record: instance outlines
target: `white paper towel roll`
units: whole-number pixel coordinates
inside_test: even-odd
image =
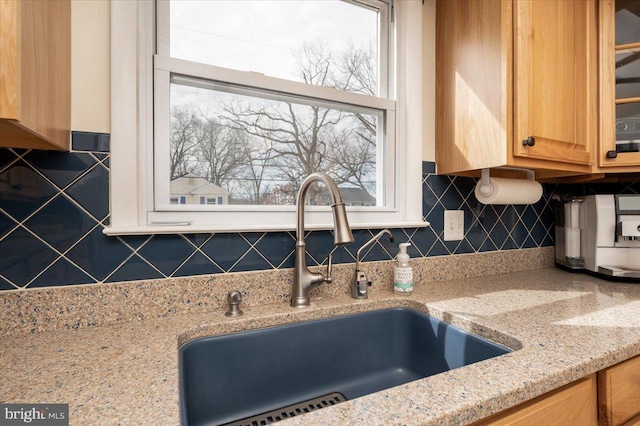
[[[543,190],[541,184],[537,181],[525,179],[513,179],[492,177],[489,179],[493,190],[489,195],[482,195],[480,188],[482,181],[478,181],[475,190],[475,194],[478,201],[484,204],[497,204],[501,205],[512,204],[534,204],[541,198]]]

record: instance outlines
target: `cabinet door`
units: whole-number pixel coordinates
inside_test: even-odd
[[[596,59],[597,37],[596,0],[570,1],[543,0],[514,0],[514,123],[513,156],[540,159],[587,165],[592,163],[592,153],[595,148],[597,109],[596,103],[597,91],[597,64]],[[528,146],[522,143],[532,137]]]
[[[69,0],[44,1],[32,0],[0,0],[0,147],[28,148],[66,150],[70,149],[71,103],[71,4]]]
[[[505,411],[474,424],[474,426],[529,426],[550,425],[567,426],[565,425],[595,426],[597,422],[596,381],[594,374],[586,378],[570,384],[521,405]]]
[[[598,397],[600,424],[609,426],[620,425],[624,424],[640,414],[640,356],[598,372]]]
[[[601,81],[600,94],[601,98],[600,117],[601,128],[598,161],[600,167],[631,166],[640,166],[640,103],[640,0],[600,0],[600,46],[601,58],[600,65]]]

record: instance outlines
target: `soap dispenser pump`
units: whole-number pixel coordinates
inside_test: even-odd
[[[399,243],[399,251],[396,260],[396,264],[394,268],[394,293],[399,294],[408,295],[413,292],[413,270],[409,263],[410,258],[406,250],[411,244],[409,243]]]

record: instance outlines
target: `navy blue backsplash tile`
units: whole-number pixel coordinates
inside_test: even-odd
[[[101,232],[109,223],[108,194],[110,159],[108,134],[73,132],[71,153],[0,148],[0,290],[175,277],[293,267],[295,236],[294,232],[265,232],[107,237]],[[480,205],[473,194],[476,179],[465,177],[435,175],[436,163],[422,162],[422,195],[423,217],[431,223],[431,227],[392,229],[394,243],[385,236],[360,254],[363,261],[392,260],[397,253],[397,244],[410,241],[409,253],[411,258],[553,246],[552,195],[558,194],[562,196],[609,192],[640,193],[640,182],[617,184],[544,185],[544,195],[538,203],[530,206]],[[307,261],[311,265],[326,264],[326,257],[333,248],[332,231],[309,232]],[[465,235],[462,241],[445,242],[443,236],[443,218],[445,209],[460,209],[465,211]],[[333,253],[335,263],[354,263],[359,248],[380,229],[354,230],[355,243],[336,248]]]

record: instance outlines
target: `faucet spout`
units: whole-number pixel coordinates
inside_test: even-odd
[[[325,184],[332,198],[332,204],[334,227],[334,245],[342,245],[352,243],[354,238],[348,223],[345,206],[338,188],[334,181],[326,173],[316,172],[308,176],[301,184],[297,197],[296,210],[297,217],[295,257],[294,279],[292,288],[291,307],[304,307],[309,305],[309,293],[310,289],[324,282],[331,282],[331,276],[332,254],[329,253],[327,274],[313,273],[307,269],[305,252],[306,244],[304,240],[304,204],[307,193],[312,183],[319,181]]]

